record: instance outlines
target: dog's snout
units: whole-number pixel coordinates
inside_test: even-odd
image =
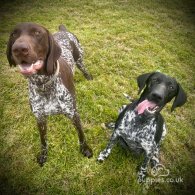
[[[156,101],[158,101],[158,102],[163,100],[163,97],[160,93],[154,92],[151,94],[151,98]]]
[[[20,55],[27,56],[29,53],[29,49],[28,45],[24,42],[18,42],[20,43],[15,43],[12,47],[12,52],[15,53],[13,54],[17,56]]]

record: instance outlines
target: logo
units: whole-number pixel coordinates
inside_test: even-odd
[[[164,165],[160,164],[157,165],[151,169],[151,172],[152,176],[157,177],[157,176],[160,177],[165,177],[169,176],[170,171],[168,170],[170,169],[166,169]]]
[[[156,166],[151,169],[151,176],[154,176],[152,177],[147,177],[143,179],[138,179],[139,183],[146,183],[150,185],[150,184],[157,183],[181,183],[183,182],[183,178],[181,176],[177,178],[168,177],[170,174],[170,172],[168,168],[167,170],[165,166],[161,164],[157,164]]]

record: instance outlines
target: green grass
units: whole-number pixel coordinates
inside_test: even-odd
[[[22,0],[10,1],[6,0],[0,2],[0,183],[0,194],[35,194],[40,195],[79,194],[103,194],[107,195],[132,194],[193,194],[195,177],[194,138],[195,120],[194,116],[195,80],[195,3],[191,0],[174,0],[170,1],[152,0],[123,0],[119,1],[87,0],[80,1],[74,0],[55,0],[42,0],[30,1]],[[50,116],[48,124],[49,156],[44,168],[40,168],[36,162],[36,155],[39,151],[40,141],[35,119],[29,108],[28,100],[27,81],[14,69],[9,68],[6,56],[6,45],[10,31],[16,23],[27,21],[36,22],[48,28],[51,32],[55,32],[60,24],[65,24],[68,29],[76,34],[85,50],[85,63],[95,79],[88,82],[77,69],[75,76],[78,106],[87,139],[94,152],[94,157],[90,159],[84,158],[79,152],[78,138],[75,130],[69,120],[61,116]],[[181,84],[188,95],[188,102],[182,107],[171,113],[171,103],[167,105],[163,112],[168,128],[168,133],[161,149],[161,161],[170,171],[169,177],[174,178],[183,177],[183,183],[172,183],[162,182],[145,185],[137,184],[137,166],[142,162],[142,157],[138,157],[130,153],[126,154],[120,147],[116,146],[109,158],[102,164],[97,164],[96,159],[100,151],[105,147],[112,131],[101,127],[104,122],[116,120],[118,107],[128,102],[121,93],[125,92],[137,99],[136,77],[140,74],[157,70],[175,77]]]

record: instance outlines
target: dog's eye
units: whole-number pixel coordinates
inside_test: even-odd
[[[17,33],[14,32],[10,35],[14,38],[17,37]]]
[[[159,83],[159,80],[157,78],[153,78],[152,81],[152,83]]]
[[[41,35],[40,34],[40,32],[38,31],[36,31],[33,33],[37,36]]]
[[[169,87],[169,90],[174,90],[174,88],[171,84]]]

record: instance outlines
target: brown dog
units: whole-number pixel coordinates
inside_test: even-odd
[[[31,23],[21,23],[16,26],[10,35],[7,48],[7,56],[10,66],[14,65],[14,66],[18,65],[21,73],[27,77],[29,82],[29,98],[32,111],[36,117],[41,139],[41,152],[38,158],[38,163],[42,166],[46,160],[47,156],[47,148],[46,133],[47,129],[46,120],[47,116],[53,114],[63,114],[71,119],[77,130],[79,138],[81,151],[85,156],[90,157],[92,156],[92,150],[88,147],[82,128],[79,115],[76,108],[75,91],[73,80],[74,64],[76,63],[79,68],[87,79],[91,79],[92,78],[87,72],[82,62],[82,50],[77,38],[72,33],[68,32],[62,24],[59,28],[61,30],[52,36],[47,29],[37,24]]]

